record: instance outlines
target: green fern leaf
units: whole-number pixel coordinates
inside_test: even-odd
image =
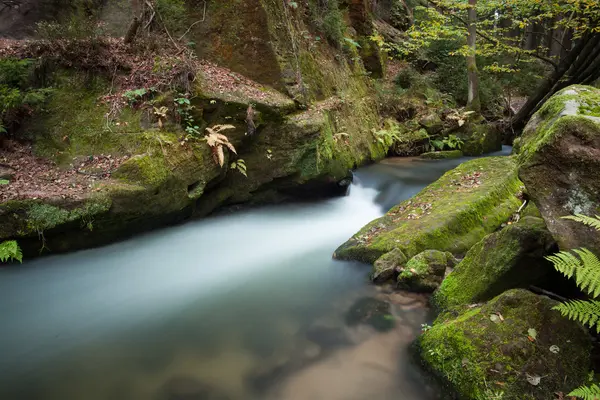
[[[22,262],[22,252],[16,241],[7,241],[0,243],[0,262],[6,262],[11,260],[15,260],[21,262]]]
[[[587,400],[600,400],[600,387],[594,383],[589,386],[582,386],[574,390],[567,395],[569,396],[573,396]]]
[[[600,295],[600,261],[597,256],[587,249],[578,249],[573,250],[579,257],[581,261],[581,267],[576,269],[576,281],[581,290],[586,292],[595,298]]]
[[[572,278],[575,274],[577,269],[581,267],[581,260],[572,253],[567,251],[563,251],[547,257],[545,258],[554,264],[555,269],[560,272],[568,278]]]
[[[562,218],[567,219],[582,223],[586,225],[594,228],[599,231],[600,231],[600,216],[591,217],[581,214],[576,214],[573,216],[566,216]]]
[[[592,328],[595,328],[598,333],[600,333],[600,301],[594,300],[587,301],[579,300],[573,300],[571,301],[565,302],[553,307],[554,310],[558,310],[563,316],[579,322]]]

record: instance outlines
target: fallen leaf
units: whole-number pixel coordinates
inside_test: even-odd
[[[553,345],[551,346],[550,346],[549,350],[554,354],[560,353],[559,352],[560,350],[558,346],[554,345]]]
[[[534,340],[531,341],[535,341],[537,338],[537,331],[533,328],[529,328],[527,334],[528,332],[528,337],[529,337]]]
[[[541,380],[541,377],[539,376],[534,375],[526,374],[526,378],[528,382],[529,383],[534,386],[538,386]]]

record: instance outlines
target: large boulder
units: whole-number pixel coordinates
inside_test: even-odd
[[[488,300],[511,288],[524,287],[539,282],[548,272],[552,271],[552,265],[542,257],[551,253],[555,246],[555,242],[547,229],[542,219],[533,217],[525,217],[516,224],[510,225],[503,229],[487,236],[468,251],[465,257],[446,278],[434,296],[434,303],[442,309]]]
[[[386,253],[399,249],[409,258],[425,250],[449,251],[455,254],[463,254],[486,235],[494,231],[514,213],[521,203],[517,196],[520,191],[521,183],[517,178],[515,161],[509,157],[491,157],[471,160],[448,172],[437,181],[427,187],[413,198],[405,201],[394,207],[384,216],[371,222],[335,251],[334,257],[339,259],[356,260],[368,263],[373,263]]]
[[[559,92],[549,99],[532,118],[524,130],[520,147],[519,160],[520,164],[519,175],[561,248],[566,249],[583,246],[600,253],[600,235],[594,234],[593,229],[561,217],[574,214],[583,214],[591,216],[600,214],[600,180],[597,175],[600,170],[600,90],[589,86],[571,86]]]
[[[452,268],[456,264],[456,260],[451,253],[434,250],[427,250],[418,254],[409,260],[397,277],[397,284],[398,288],[417,292],[432,292],[440,286],[448,268]]]
[[[465,125],[457,135],[464,141],[464,143],[461,149],[466,156],[476,156],[501,150],[502,146],[503,137],[500,131],[495,126],[488,123],[481,123],[473,122],[465,124]]]
[[[522,289],[515,289],[506,292],[481,307],[466,309],[455,318],[442,317],[418,339],[417,346],[424,367],[438,377],[445,386],[456,392],[461,399],[491,399],[502,391],[504,400],[545,400],[554,399],[556,393],[567,393],[585,382],[590,365],[591,341],[586,331],[577,323],[562,317],[559,312],[552,309],[557,303],[547,297],[537,295]]]

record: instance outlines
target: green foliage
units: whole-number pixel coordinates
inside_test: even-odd
[[[591,217],[580,214],[576,214],[573,216],[567,216],[563,219],[567,219],[582,223],[586,225],[596,229],[596,230],[600,231],[600,216]]]
[[[179,32],[187,29],[187,12],[185,4],[185,0],[156,0],[156,10],[163,22],[166,28],[171,32]]]
[[[588,386],[582,386],[574,390],[567,395],[569,396],[573,396],[581,398],[585,400],[595,400],[600,399],[600,388],[597,384],[592,384]]]
[[[546,258],[554,264],[554,268],[569,278],[575,278],[578,287],[583,291],[595,299],[590,300],[573,300],[561,303],[553,308],[569,319],[575,320],[591,328],[595,328],[597,333],[600,333],[600,301],[595,300],[600,294],[600,261],[597,256],[587,249],[576,249],[571,252],[563,251]],[[600,398],[600,388],[595,383],[588,386],[581,386],[573,391],[568,395],[579,397],[585,400],[596,400]],[[563,218],[583,223],[600,231],[600,217],[591,217],[580,214]]]
[[[455,150],[460,150],[465,142],[455,135],[451,134],[449,136],[442,139],[431,140],[430,143],[433,148],[440,151],[446,149]]]
[[[230,168],[230,169],[239,171],[240,173],[246,177],[247,177],[247,171],[245,162],[243,159],[239,159],[231,163]]]
[[[137,103],[145,99],[149,95],[156,92],[156,89],[152,87],[153,88],[142,88],[131,90],[126,91],[123,96],[128,102],[130,106],[134,106]]]
[[[14,241],[5,241],[0,244],[0,262],[5,262],[13,260],[21,262],[23,257],[22,252],[17,242],[13,240]]]
[[[192,112],[195,108],[191,103],[190,99],[186,96],[180,96],[182,97],[175,98],[174,101],[176,107],[176,111],[185,130],[187,134],[194,137],[198,137],[200,134],[200,127],[196,123],[193,117]]]
[[[0,185],[8,185],[10,182],[9,181],[4,179],[0,179]]]
[[[308,3],[312,21],[317,29],[322,32],[329,41],[335,44],[343,43],[343,41],[346,30],[346,26],[343,15],[340,9],[339,0],[329,0],[325,2],[314,0],[310,0]]]
[[[386,121],[384,128],[377,131],[373,131],[376,141],[382,145],[386,148],[390,147],[396,142],[401,141],[401,132],[400,127],[397,123],[393,123],[390,121]]]
[[[73,0],[69,2],[70,12],[64,13],[68,16],[57,21],[43,21],[38,23],[36,27],[36,33],[39,38],[52,41],[70,39],[86,39],[100,36],[104,34],[98,22],[99,12],[96,7],[87,0]]]

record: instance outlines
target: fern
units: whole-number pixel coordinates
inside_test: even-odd
[[[209,134],[206,134],[204,139],[206,140],[208,145],[211,147],[214,159],[217,164],[222,167],[224,163],[225,158],[224,153],[224,147],[226,147],[233,153],[237,154],[235,147],[230,143],[228,137],[220,133],[225,130],[233,129],[236,128],[232,125],[215,125],[212,127],[207,127],[206,130]]]
[[[581,300],[571,300],[573,301],[564,302],[552,308],[559,311],[564,316],[572,320],[578,321],[585,325],[589,326],[591,328],[595,328],[598,333],[600,333],[600,301],[596,300],[591,300],[587,301]]]
[[[575,396],[581,398],[585,400],[600,400],[600,387],[594,383],[589,386],[582,386],[574,390],[567,395],[570,396]]]
[[[575,249],[570,252],[565,251],[546,257],[553,264],[554,268],[560,272],[568,278],[574,278],[578,287],[593,298],[600,297],[600,258],[587,249]],[[571,300],[558,305],[552,308],[559,311],[563,316],[581,323],[591,328],[595,328],[597,333],[600,333],[600,300]],[[587,386],[582,386],[572,391],[569,395],[588,400],[600,400],[600,387],[594,383]],[[580,214],[572,216],[562,217],[593,227],[600,232],[600,216],[590,217]]]
[[[5,262],[13,260],[17,261],[22,262],[22,252],[16,241],[5,241],[0,244],[0,262]]]
[[[586,225],[594,228],[599,231],[600,231],[600,216],[591,217],[583,215],[584,214],[576,214],[573,216],[566,216],[562,218],[567,219],[582,223]]]

